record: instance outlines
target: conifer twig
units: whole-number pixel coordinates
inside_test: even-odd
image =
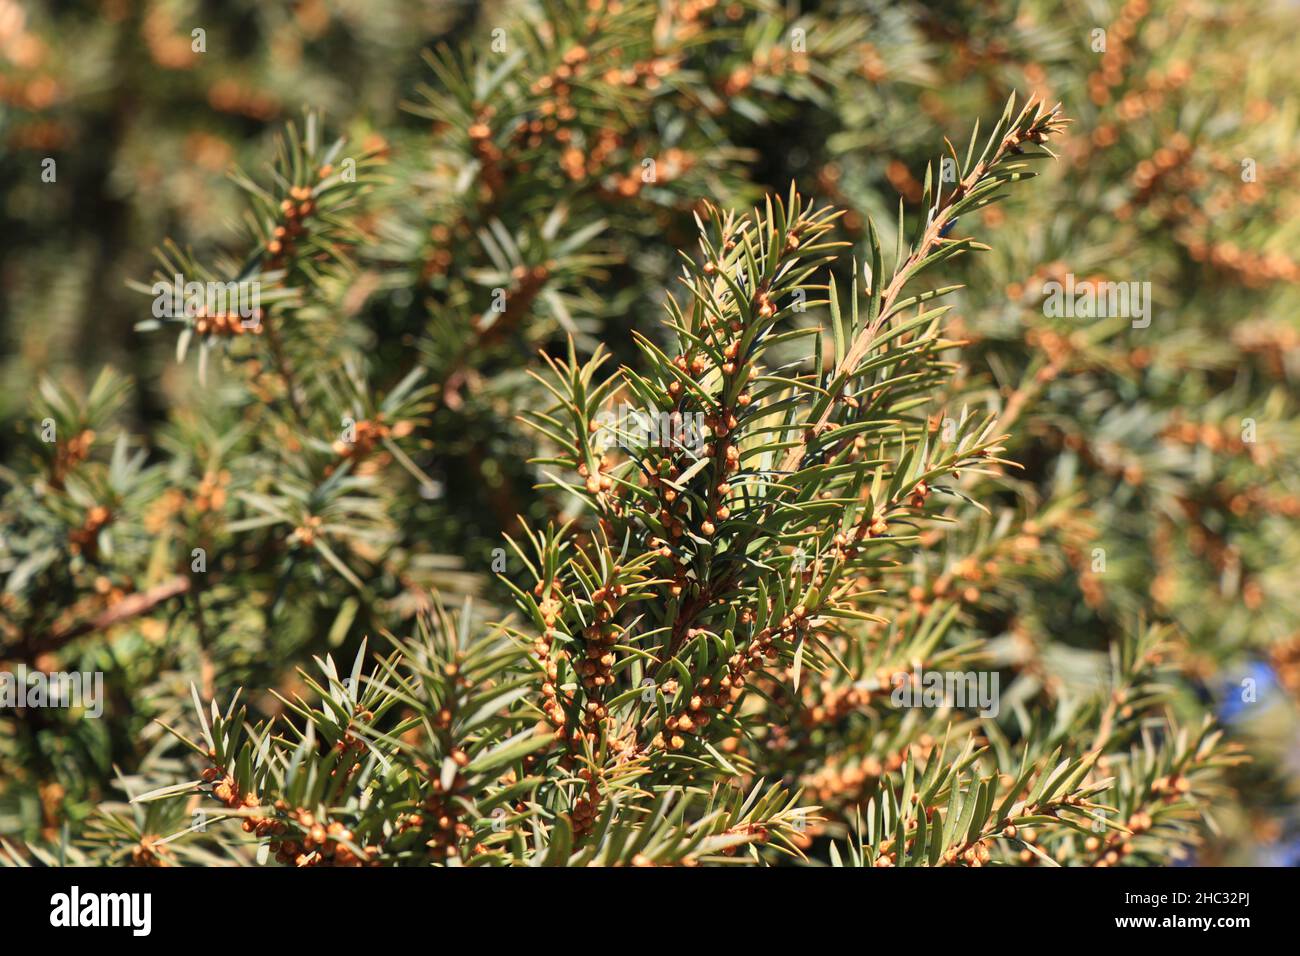
[[[95,617],[78,623],[30,642],[27,649],[30,656],[55,650],[75,639],[87,634],[105,630],[115,625],[148,612],[161,603],[190,591],[192,584],[191,578],[184,575],[176,575],[146,591],[129,595]]]
[[[883,325],[892,315],[899,296],[908,282],[924,265],[933,252],[944,243],[951,224],[955,221],[959,205],[1011,155],[1022,152],[1024,143],[1040,144],[1059,129],[1062,122],[1056,106],[1046,111],[1035,99],[1031,98],[991,155],[977,162],[945,198],[940,187],[921,238],[902,262],[896,266],[893,276],[882,295],[876,316],[854,340],[835,370],[833,378],[838,379],[856,369],[869,354]],[[796,471],[803,462],[809,438],[825,429],[835,411],[835,403],[831,402],[787,451],[778,470],[787,473]]]

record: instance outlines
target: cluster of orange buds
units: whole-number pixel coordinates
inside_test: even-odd
[[[548,583],[539,580],[533,590],[533,595],[539,599],[539,611],[547,628],[552,627],[563,609],[562,595],[559,582],[553,579]]]
[[[560,144],[570,142],[573,134],[571,129],[560,124],[570,123],[577,118],[578,111],[571,101],[573,81],[580,80],[590,59],[589,51],[579,43],[565,50],[560,62],[555,68],[535,81],[529,89],[534,96],[551,96],[539,103],[538,110],[540,117],[521,125],[515,132],[516,140],[526,136],[526,145],[533,149],[541,145],[543,133],[553,133]]]
[[[996,560],[990,559],[981,563],[977,558],[967,557],[956,562],[949,573],[942,575],[933,582],[932,591],[935,596],[942,598],[954,592],[964,603],[973,604],[978,602],[981,594],[979,585],[986,577],[995,578],[999,576],[1000,568]],[[964,588],[959,582],[966,582]]]
[[[166,845],[158,834],[144,834],[132,848],[131,853],[131,865],[135,867],[163,867],[170,866],[170,854]]]
[[[1190,446],[1201,446],[1215,453],[1238,454],[1247,449],[1248,443],[1244,442],[1241,436],[1240,428],[1232,426],[1219,426],[1209,422],[1199,424],[1185,421],[1175,421],[1162,430],[1161,437],[1167,440]]]
[[[727,828],[724,833],[729,836],[740,836],[750,838],[745,842],[764,844],[770,840],[770,827],[763,823],[747,823]],[[733,844],[723,849],[723,854],[727,856],[735,856],[740,852],[743,845]]]
[[[830,806],[847,803],[852,804],[868,798],[875,790],[880,779],[886,771],[881,761],[874,755],[859,761],[855,760],[838,765],[828,764],[801,779],[807,794],[823,805]]]
[[[1106,602],[1107,592],[1103,581],[1100,575],[1092,571],[1090,565],[1081,570],[1078,577],[1078,584],[1086,605],[1091,608],[1098,609],[1104,606]]]
[[[943,854],[941,858],[946,865],[954,865],[959,862],[969,867],[978,868],[987,864],[991,858],[991,851],[994,845],[994,837],[986,837],[973,842],[966,842],[956,846],[948,848]],[[1010,830],[1013,835],[1016,831],[1016,827],[1010,825],[1005,829]]]
[[[636,756],[639,752],[639,743],[636,724],[631,721],[624,722],[621,727],[616,724],[612,717],[605,720],[607,730],[604,739],[604,743],[610,756],[617,761],[621,763]]]
[[[273,840],[269,845],[277,861],[285,865],[292,864],[300,868],[324,866],[353,867],[366,865],[378,857],[379,847],[371,845],[354,851],[347,843],[354,843],[354,834],[342,822],[319,819],[310,811],[304,808],[291,808],[283,801],[277,801],[274,808],[295,825],[300,837]],[[280,837],[289,830],[285,820],[277,820],[271,832]]]
[[[571,765],[572,755],[580,753],[584,745],[591,751],[598,750],[602,737],[608,737],[611,723],[607,706],[599,700],[587,700],[579,711],[580,725],[571,729],[567,739],[569,766]]]
[[[752,65],[748,63],[737,65],[720,83],[718,88],[725,98],[732,98],[744,92],[752,83],[755,75],[755,71]]]
[[[67,475],[78,465],[87,458],[96,437],[94,430],[86,428],[65,442],[56,442],[55,456],[51,466],[51,482],[55,488],[62,488]]]
[[[663,729],[650,742],[651,749],[679,750],[686,745],[686,736],[702,731],[711,721],[706,709],[723,710],[739,701],[751,673],[762,669],[764,660],[773,661],[780,657],[780,641],[792,639],[809,628],[809,619],[804,605],[797,605],[775,628],[767,627],[750,637],[749,644],[727,659],[727,672],[715,683],[710,675],[700,679],[685,707],[669,715]],[[693,627],[685,632],[688,641],[699,634]]]
[[[1299,156],[1293,152],[1266,167],[1255,166],[1253,177],[1248,181],[1242,180],[1243,162],[1234,156],[1202,150],[1201,160],[1231,186],[1216,194],[1207,205],[1207,212],[1222,212],[1239,203],[1246,206],[1253,206],[1260,202],[1272,191],[1281,191],[1295,185],[1295,177],[1291,172]]]
[[[93,558],[98,548],[97,539],[101,530],[112,522],[114,516],[107,507],[96,505],[88,509],[82,525],[69,533],[69,548],[73,554],[84,554]]]
[[[1047,359],[1047,363],[1041,367],[1036,375],[1036,381],[1043,383],[1050,382],[1059,376],[1062,369],[1068,366],[1078,349],[1079,336],[1075,333],[1063,334],[1049,328],[1041,328],[1030,326],[1025,330],[1025,342],[1028,347],[1042,352]],[[1090,277],[1089,282],[1096,281]]]
[[[599,174],[607,165],[612,157],[623,144],[623,136],[619,131],[609,128],[603,128],[587,135],[591,138],[586,151],[571,144],[561,153],[560,164],[561,168],[571,181],[580,182]],[[561,139],[561,133],[567,133],[568,129],[556,132],[557,139]],[[568,142],[571,137],[563,137],[562,141]]]
[[[423,279],[428,280],[435,276],[444,275],[448,272],[454,259],[451,249],[453,234],[453,229],[449,224],[437,223],[430,228],[429,238],[433,245],[426,260],[423,272]]]
[[[431,792],[422,805],[425,815],[413,817],[409,824],[430,835],[426,845],[432,857],[441,860],[458,858],[460,853],[459,844],[471,834],[472,827],[459,819],[459,810],[450,798],[463,782],[458,774],[445,793],[440,778],[435,776],[430,780]],[[460,749],[453,749],[451,756],[458,766],[465,766],[468,762],[467,756]]]
[[[369,458],[377,445],[387,438],[399,439],[410,434],[415,425],[409,421],[399,421],[391,426],[384,422],[384,417],[381,412],[374,420],[363,420],[356,422],[353,431],[353,440],[349,442],[339,439],[333,443],[332,450],[341,459],[359,462]]]
[[[143,525],[150,534],[157,535],[163,533],[172,519],[184,509],[186,502],[186,495],[181,489],[171,488],[166,491],[157,499],[149,505],[143,519]]]
[[[1127,834],[1120,831],[1108,831],[1104,836],[1090,835],[1084,842],[1084,851],[1093,857],[1092,866],[1103,868],[1115,866],[1126,856],[1133,852],[1133,838],[1151,829],[1153,825],[1153,819],[1150,813],[1143,811],[1137,811],[1130,816],[1125,824],[1132,834]]]
[[[1255,288],[1279,281],[1292,282],[1300,281],[1300,263],[1278,250],[1261,253],[1240,248],[1236,243],[1229,241],[1216,242],[1207,240],[1190,228],[1181,228],[1174,231],[1174,238],[1187,249],[1189,256],[1196,262],[1207,263],[1235,276],[1245,285]]]
[[[592,623],[583,630],[585,647],[583,659],[576,662],[575,668],[584,686],[590,690],[612,685],[614,681],[612,670],[615,659],[613,647],[620,631],[614,621],[620,606],[620,602],[627,592],[626,585],[610,583],[599,587],[592,593],[592,603],[595,609]],[[603,713],[604,707],[597,702],[590,701],[587,708],[597,707],[596,711],[585,712],[585,716],[595,720],[603,720],[607,715]],[[621,570],[620,566],[613,566],[612,576],[617,577]]]
[[[775,77],[784,75],[788,70],[798,74],[807,74],[811,65],[806,52],[789,50],[781,45],[776,45],[768,49],[756,51],[752,60],[756,73]]]
[[[425,824],[425,819],[422,812],[399,813],[394,825],[397,833],[401,834],[411,830],[420,830]]]
[[[1011,560],[1018,565],[1023,565],[1035,554],[1041,549],[1042,528],[1039,523],[1031,519],[1024,522],[1021,527],[1020,533],[1009,539],[1007,546]]]
[[[237,313],[222,313],[208,314],[206,307],[200,307],[192,318],[195,334],[228,337],[236,337],[251,331],[255,336],[263,333],[262,318],[262,310],[258,309],[254,310],[252,315],[245,317]]]
[[[694,165],[695,160],[693,156],[680,149],[674,147],[666,150],[659,156],[647,157],[654,176],[646,178],[647,167],[642,163],[626,173],[618,174],[600,188],[602,195],[614,199],[631,199],[639,195],[645,185],[670,181],[679,177]]]
[[[568,145],[574,141],[574,131],[572,127],[559,125],[562,119],[567,123],[576,117],[576,111],[569,105],[557,110],[553,101],[545,101],[539,108],[545,119],[539,117],[519,125],[512,134],[512,138],[518,146],[534,149],[540,148],[547,134],[552,135],[557,144],[570,147],[562,154],[561,165],[575,180],[582,177],[573,177],[570,169],[573,164],[573,153],[577,152],[579,159],[578,165],[581,166],[581,150]],[[519,173],[527,173],[532,169],[531,163],[525,161],[518,164]]]
[[[1116,217],[1121,220],[1127,219],[1139,208],[1148,204],[1157,193],[1164,191],[1179,192],[1199,184],[1205,175],[1201,172],[1187,168],[1193,154],[1192,144],[1185,134],[1178,132],[1169,138],[1168,143],[1159,147],[1150,158],[1140,161],[1136,166],[1130,180],[1133,191],[1132,196],[1116,210]]]
[[[722,709],[739,697],[744,681],[743,676],[738,680],[729,673],[722,677],[716,686],[712,677],[703,677],[696,685],[690,698],[680,710],[669,715],[664,724],[664,729],[655,736],[651,743],[652,749],[680,750],[685,746],[687,737],[702,732],[712,720],[707,711],[711,709]],[[731,659],[733,667],[740,667],[743,663],[742,655],[736,654]],[[692,632],[688,632],[688,637],[694,636]],[[665,694],[669,692],[666,685]]]
[[[565,151],[561,160],[562,169],[575,181],[584,178],[587,173],[581,151],[574,145],[576,130],[571,124],[578,118],[578,111],[571,101],[572,87],[570,81],[581,76],[583,66],[590,59],[586,48],[579,45],[571,48],[564,54],[562,63],[551,72],[535,81],[531,88],[534,95],[553,93],[552,97],[542,100],[537,107],[538,116],[517,126],[511,137],[518,146],[534,149],[540,148],[548,134]],[[621,138],[616,131],[605,127],[597,135],[597,143],[621,142]],[[529,173],[532,168],[532,162],[524,161],[518,164],[519,173]]]
[[[351,720],[343,734],[334,746],[341,753],[345,753],[349,750],[360,752],[366,750],[367,745],[364,739],[353,732],[353,725]],[[354,710],[354,719],[367,725],[374,720],[374,713],[358,704]]]
[[[598,494],[608,492],[613,488],[613,480],[605,473],[612,465],[610,457],[602,455],[596,462],[595,473],[592,473],[585,462],[579,463],[576,470],[579,476],[585,479],[585,489],[592,494]],[[600,428],[599,423],[592,421],[589,426],[590,431],[594,432]]]
[[[213,766],[205,768],[200,775],[207,784],[216,781],[211,792],[221,803],[230,808],[238,808],[244,806],[244,799],[234,778],[227,774],[224,767],[215,763],[217,753],[213,750],[208,750],[208,758],[214,762]],[[258,801],[254,794],[251,805],[256,806]]]
[[[1205,167],[1213,164],[1215,158],[1207,154],[1203,146],[1198,146],[1194,157],[1190,152],[1177,166],[1164,168],[1157,164],[1157,159],[1168,163],[1168,155],[1158,152],[1138,166],[1142,177],[1135,173],[1134,184],[1147,180],[1160,183],[1161,189],[1150,189],[1140,198],[1163,222],[1176,224],[1176,232],[1187,234],[1195,229],[1226,233],[1234,230],[1223,228],[1224,221],[1240,202],[1250,206],[1263,198],[1264,192],[1260,184],[1239,182],[1236,172],[1219,179]],[[1133,207],[1122,207],[1125,218],[1130,215]]]
[[[478,177],[483,198],[489,200],[501,192],[505,184],[505,174],[501,167],[503,152],[494,141],[490,122],[496,114],[496,107],[487,104],[479,110],[474,121],[467,130],[471,153],[480,165]]]
[[[787,640],[795,641],[811,627],[811,618],[805,605],[798,604],[773,627],[765,627],[752,635],[743,653],[733,656],[729,661],[730,668],[729,685],[728,678],[723,678],[723,687],[735,701],[744,685],[746,675],[761,668],[765,659],[771,661],[778,660],[780,652],[780,642]]]
[[[855,683],[843,686],[834,686],[830,680],[824,680],[817,684],[809,684],[805,694],[805,703],[800,712],[800,722],[809,728],[834,722],[849,714],[870,706],[872,696],[870,690]]]
[[[540,77],[533,83],[530,89],[533,95],[542,95],[550,92],[554,94],[556,101],[567,104],[571,91],[570,81],[581,77],[584,65],[590,61],[590,54],[586,47],[580,44],[576,44],[567,49],[561,57],[561,62],[554,69]]]
[[[706,15],[718,8],[719,0],[671,0],[668,6],[671,14],[670,22],[673,28],[672,40],[680,43],[697,36],[709,27]],[[730,3],[727,8],[728,15],[735,21],[743,11],[737,3]],[[589,5],[600,0],[588,0]],[[736,16],[730,16],[734,11]]]
[[[227,500],[226,486],[230,483],[231,473],[223,468],[221,471],[207,471],[200,482],[194,500],[194,508],[200,513],[222,510]]]
[[[550,725],[558,730],[564,727],[568,717],[560,700],[557,684],[558,678],[558,664],[564,657],[564,651],[553,651],[553,645],[557,632],[553,629],[547,627],[534,643],[534,653],[545,674],[545,679],[542,685],[543,702],[542,709]]]
[[[695,165],[695,158],[692,154],[675,147],[670,147],[655,159],[656,176],[658,181],[666,182],[678,179]]]
[[[883,522],[883,514],[879,526],[873,521],[859,524],[852,536],[841,531],[836,533],[833,539],[833,558],[839,563],[856,557],[859,551],[857,543],[875,528],[879,527],[881,535],[887,531],[887,525]],[[868,585],[864,580],[863,585]]]
[[[49,75],[42,74],[28,78],[0,76],[0,102],[10,103],[19,108],[34,112],[43,111],[60,99],[63,94],[63,90],[57,81]],[[42,124],[48,131],[52,124]]]
[[[577,776],[585,782],[585,787],[575,800],[570,814],[575,835],[581,835],[593,828],[602,800],[597,775],[588,766],[577,770]]]
[[[1009,60],[1011,51],[1007,42],[998,35],[980,37],[978,43],[967,37],[958,36],[951,40],[956,58],[957,77],[964,77],[973,71],[991,67],[1001,67]],[[928,109],[929,116],[937,116],[941,114],[933,109]]]
[[[876,507],[869,512],[865,512],[855,527],[851,536],[843,532],[838,532],[833,539],[836,557],[841,559],[855,557],[858,552],[858,545],[865,538],[876,538],[886,535],[889,531],[887,512],[884,507]]]
[[[739,470],[740,451],[733,439],[741,410],[752,402],[752,396],[747,390],[737,395],[735,407],[719,407],[706,415],[705,423],[713,439],[704,448],[705,455],[715,459],[715,473],[723,479],[710,495],[710,506],[717,518],[717,508],[725,506],[725,496],[731,491],[725,479]],[[723,361],[719,369],[724,379],[721,394],[727,394],[737,382],[737,376],[745,371],[740,353],[742,325],[738,316],[727,322],[709,316],[706,321],[703,339],[722,354]],[[700,356],[691,352],[675,357],[674,363],[678,371],[697,381],[710,370],[710,364]],[[761,287],[755,291],[754,310],[765,319],[774,316],[778,309],[765,288]],[[671,399],[679,400],[683,392],[682,383],[674,378],[667,390]],[[716,275],[720,264],[709,262],[702,267],[705,275]],[[736,242],[729,238],[724,244],[724,253],[732,251]],[[788,239],[797,245],[798,239],[793,229]]]
[[[29,28],[27,9],[16,0],[0,0],[0,58],[4,58],[14,67],[25,70],[36,68],[46,61],[50,52],[49,47],[41,37]]]
[[[888,74],[888,67],[881,56],[878,49],[873,43],[864,42],[857,45],[856,50],[858,57],[858,72],[865,78],[873,83],[880,83]]]
[[[913,488],[909,496],[909,505],[914,509],[923,509],[929,493],[929,486],[923,481],[919,481]]]
[[[165,7],[151,7],[145,16],[140,31],[153,62],[164,69],[179,70],[192,68],[197,62],[200,54],[194,50],[191,39],[178,26],[171,11]]]
[[[1229,570],[1239,571],[1241,566],[1241,552],[1221,534],[1210,528],[1206,523],[1204,509],[1199,502],[1183,499],[1177,502],[1192,523],[1186,530],[1188,548],[1192,555],[1208,562],[1217,572],[1222,573]],[[1258,582],[1252,576],[1247,578],[1241,589],[1242,602],[1252,610],[1258,608],[1262,602],[1263,592]],[[1171,575],[1163,575],[1152,587],[1153,597],[1165,604],[1176,594],[1176,582]]]
[[[1187,83],[1193,75],[1193,69],[1187,61],[1179,59],[1171,63],[1166,71],[1152,69],[1143,76],[1143,88],[1129,92],[1120,102],[1117,111],[1121,120],[1130,121],[1136,120],[1163,105],[1166,95],[1176,91]]]
[[[706,418],[706,424],[717,438],[724,442],[722,453],[717,463],[718,468],[725,476],[734,473],[739,466],[737,445],[724,441],[737,426],[737,418],[733,411],[724,408],[717,414]],[[713,537],[719,524],[731,517],[730,496],[733,486],[724,479],[711,486],[708,499],[708,513],[700,524],[700,533],[706,537]]]
[[[560,169],[574,182],[585,180],[595,166],[588,167],[581,146],[586,142],[579,140],[580,145],[575,145],[575,131],[573,127],[560,124],[554,103],[547,101],[538,110],[550,118],[545,119],[537,118],[519,125],[511,137],[518,149],[526,148],[535,150],[541,147],[546,136],[550,135],[562,151],[559,160]],[[517,162],[516,169],[521,176],[532,172],[533,163],[526,158]],[[577,113],[572,107],[565,107],[558,111],[568,123]],[[605,141],[609,135],[621,140],[614,130],[605,129],[600,131],[599,141]],[[589,138],[592,133],[584,133]]]
[[[512,298],[517,298],[530,302],[541,289],[554,270],[556,263],[550,261],[532,266],[517,265],[512,269],[511,278],[515,284]]]
[[[943,576],[928,584],[922,583],[912,585],[907,592],[908,604],[899,615],[900,622],[912,614],[923,616],[931,610],[934,599],[943,597],[947,592],[948,583]]]
[[[1187,795],[1191,790],[1191,783],[1185,776],[1176,773],[1170,776],[1160,777],[1153,781],[1150,787],[1151,793],[1160,797],[1166,802],[1172,802]]]
[[[306,186],[295,186],[290,188],[288,197],[281,201],[279,209],[281,222],[273,228],[271,237],[266,246],[266,252],[270,257],[269,264],[273,269],[282,266],[287,258],[293,254],[296,242],[300,240],[306,230],[304,222],[316,209],[313,188]],[[325,166],[318,173],[322,179],[327,175]]]
[[[290,541],[309,547],[313,545],[323,524],[322,519],[318,516],[312,515],[307,518],[302,525],[295,528],[291,536]]]
[[[216,763],[216,751],[208,750],[208,756],[214,765],[203,769],[201,776],[204,782],[213,784],[211,792],[214,798],[228,808],[234,810],[246,810],[259,806],[260,800],[256,793],[242,793],[235,778],[227,772],[224,767]],[[257,815],[245,816],[242,822],[242,829],[248,833],[255,833],[259,838],[284,833],[288,827],[284,822],[273,817]]]
[[[1165,101],[1166,97],[1187,83],[1193,73],[1188,62],[1175,61],[1165,73],[1154,69],[1147,72],[1140,83],[1122,97],[1116,107],[1118,122],[1131,123],[1158,109]],[[1099,105],[1104,105],[1111,100],[1110,88],[1123,82],[1122,68],[1115,68],[1090,74],[1088,81],[1092,100]],[[1104,150],[1116,144],[1119,139],[1119,127],[1117,122],[1100,122],[1092,131],[1087,145],[1093,149]],[[1077,162],[1086,163],[1089,157],[1089,148],[1079,151]]]
[[[658,519],[673,539],[681,538],[686,532],[685,517],[686,499],[669,482],[675,481],[682,471],[669,457],[661,458],[657,465],[650,457],[642,459],[643,475],[649,486],[657,491],[657,507],[650,509],[649,513]],[[668,543],[656,538],[651,543],[657,546],[659,558],[671,560],[673,552]],[[685,586],[684,571],[677,568],[678,581],[673,592],[675,596],[681,594]]]
[[[637,62],[626,68],[611,67],[602,74],[601,78],[607,85],[631,87],[639,86],[652,92],[662,86],[662,80],[673,73],[680,65],[680,55],[667,55]]]
[[[1110,89],[1124,83],[1125,69],[1135,58],[1127,46],[1136,34],[1138,25],[1149,11],[1149,0],[1129,0],[1122,7],[1117,17],[1104,32],[1106,47],[1102,54],[1098,69],[1090,73],[1087,79],[1090,97],[1096,106],[1103,106],[1111,101]]]
[[[952,575],[959,580],[967,581],[977,585],[986,578],[995,579],[1000,575],[1001,569],[997,560],[990,556],[983,561],[974,556],[966,556],[956,562],[952,568]]]
[[[245,116],[263,121],[273,120],[281,111],[281,104],[278,98],[264,91],[240,83],[227,75],[211,84],[208,89],[207,99],[210,105],[219,112]]]

